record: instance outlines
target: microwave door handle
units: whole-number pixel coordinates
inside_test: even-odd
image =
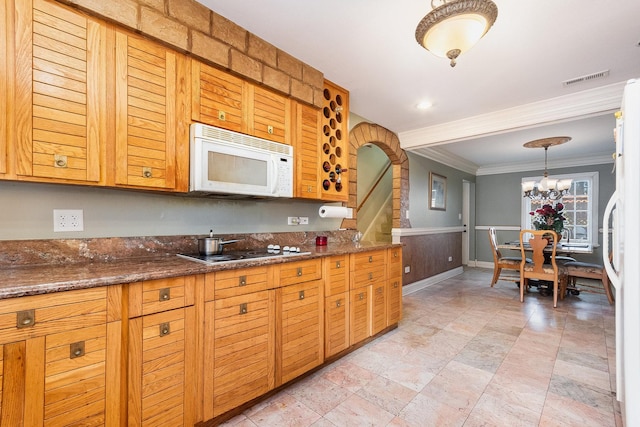
[[[271,194],[275,194],[278,183],[278,164],[276,159],[272,157],[271,159],[272,165],[272,172],[273,170],[272,177],[272,183],[270,191]]]

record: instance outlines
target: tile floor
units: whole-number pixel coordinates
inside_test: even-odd
[[[404,317],[398,328],[251,408],[224,424],[228,426],[486,426],[621,426],[618,404],[615,399],[614,309],[603,295],[583,293],[577,296],[568,296],[553,310],[551,297],[541,295],[534,289],[521,304],[515,283],[500,280],[494,288],[489,287],[491,270],[470,268],[460,275],[404,297]]]

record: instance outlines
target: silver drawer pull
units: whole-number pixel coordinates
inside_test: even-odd
[[[163,288],[159,290],[159,302],[171,300],[170,299],[170,288]]]
[[[369,256],[369,263],[372,263],[373,261],[373,256]]]
[[[336,301],[336,308],[342,307],[341,306],[341,301],[340,299]]]
[[[85,355],[85,344],[84,340],[79,342],[71,343],[70,346],[70,359],[81,357]]]
[[[393,283],[393,287],[396,288],[398,288],[399,284],[397,281]]]
[[[246,276],[244,275],[240,276],[239,275],[239,279],[238,286],[245,286],[247,283]]]
[[[152,178],[152,168],[148,167],[143,167],[142,170],[142,176],[145,178]]]
[[[68,164],[67,156],[65,155],[61,155],[57,154],[55,155],[54,156],[54,167],[59,168],[66,168]]]
[[[303,267],[298,267],[297,270],[297,275],[298,277],[302,276],[303,273],[302,268]]]
[[[303,290],[304,291],[299,291],[299,300],[303,300],[305,297],[305,291]]]
[[[359,300],[363,300],[364,298],[364,293],[360,293],[359,296]]]
[[[17,312],[16,319],[16,326],[18,329],[35,326],[35,309],[26,310]]]
[[[241,303],[240,305],[239,314],[246,314],[248,312],[247,303]]]
[[[336,268],[341,268],[341,263],[340,261],[336,261]]]
[[[384,288],[380,287],[381,288],[377,288],[376,292],[379,294],[382,294],[384,290]]]
[[[373,280],[373,273],[371,272],[369,272],[369,280]]]

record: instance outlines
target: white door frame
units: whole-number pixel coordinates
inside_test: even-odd
[[[462,223],[465,229],[462,235],[462,265],[468,265],[469,261],[469,255],[470,229],[469,225],[470,215],[470,194],[471,184],[469,181],[463,180],[462,199],[462,218],[461,216]]]

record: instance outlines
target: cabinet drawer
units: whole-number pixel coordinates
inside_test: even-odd
[[[325,258],[325,296],[336,295],[348,291],[349,287],[349,260],[348,255],[339,255]]]
[[[193,305],[194,301],[193,294],[194,290],[195,276],[185,276],[179,277],[146,281],[133,283],[129,285],[129,317],[131,318],[143,315],[151,314],[183,307]]]
[[[274,285],[277,287],[286,286],[297,283],[301,283],[306,281],[317,280],[322,277],[322,271],[321,267],[322,259],[320,258],[308,260],[286,263],[280,265],[278,273],[279,278]]]
[[[388,278],[397,277],[401,277],[403,268],[402,261],[402,248],[398,247],[399,248],[392,248],[388,249],[387,275]]]
[[[209,301],[266,290],[268,282],[268,267],[257,267],[255,268],[221,271],[213,273],[208,273],[205,278],[205,300]]]
[[[384,282],[386,279],[386,269],[384,264],[380,265],[371,265],[371,267],[352,270],[351,275],[352,273],[351,289],[359,288],[363,286],[375,284]]]
[[[107,287],[61,292],[53,294],[40,295],[0,300],[0,344],[3,344],[86,327],[95,326],[106,323],[107,319]]]

